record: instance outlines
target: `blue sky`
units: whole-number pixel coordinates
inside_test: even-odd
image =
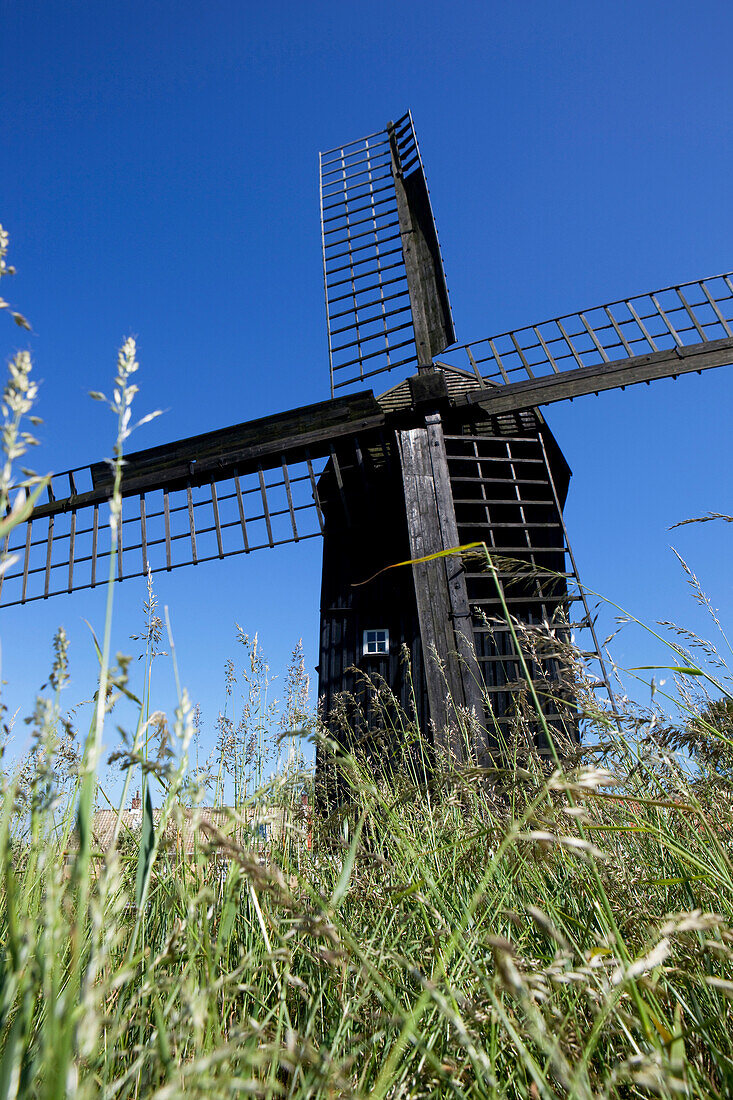
[[[550,316],[732,268],[730,4],[723,3],[424,2],[194,3],[12,3],[0,0],[2,156],[0,218],[11,234],[11,259],[19,272],[6,293],[34,324],[28,341],[6,321],[2,328],[2,355],[29,345],[42,385],[38,411],[44,420],[35,468],[60,471],[109,454],[114,424],[86,392],[110,387],[118,347],[127,333],[137,336],[141,366],[138,411],[167,410],[132,441],[137,449],[325,398],[329,395],[318,220],[317,151],[372,131],[412,108],[429,180],[459,339],[467,341]],[[710,628],[668,546],[673,542],[699,575],[724,620],[731,621],[730,526],[710,523],[668,532],[671,523],[709,511],[730,512],[732,369],[554,406],[546,414],[574,472],[566,517],[583,580],[645,621],[677,619],[705,633]],[[156,577],[157,598],[170,609],[183,679],[202,708],[207,737],[224,699],[223,661],[237,655],[234,623],[259,634],[276,670],[302,635],[310,669],[316,662],[320,546],[311,543]],[[47,671],[54,628],[63,622],[73,644],[69,706],[93,691],[94,657],[85,618],[101,630],[101,593],[81,593],[1,613],[2,670],[9,706],[26,712]],[[117,589],[116,649],[134,652],[145,585],[132,581]],[[659,656],[650,640],[629,634],[616,647],[622,664],[650,664]],[[173,707],[171,676],[160,670],[158,706]]]

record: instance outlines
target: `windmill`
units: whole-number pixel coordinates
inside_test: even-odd
[[[441,744],[463,752],[456,715],[474,712],[475,756],[482,760],[530,684],[538,687],[548,724],[564,723],[573,710],[574,687],[557,649],[531,643],[534,636],[565,640],[576,622],[589,628],[588,656],[600,685],[611,691],[562,515],[571,472],[540,410],[553,402],[733,363],[733,284],[729,273],[578,311],[461,346],[457,345],[436,229],[412,118],[409,113],[384,129],[320,155],[321,215],[331,397],[318,403],[127,455],[116,558],[117,580],[192,565],[321,536],[324,540],[320,620],[319,691],[326,713],[358,689],[359,673],[378,678]],[[112,477],[108,464],[100,462],[52,476],[45,499],[3,548],[17,554],[17,564],[0,575],[0,605],[24,603],[100,584],[113,549],[107,519]],[[470,543],[485,543],[494,564],[491,573],[456,554],[433,556]],[[398,371],[399,382],[377,397],[370,387],[379,376]],[[410,558],[410,568],[386,568]],[[537,726],[539,751],[548,749]]]

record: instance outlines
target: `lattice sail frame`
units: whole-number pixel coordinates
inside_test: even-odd
[[[248,461],[239,473],[235,461],[209,451],[202,452],[207,473],[193,451],[181,460],[173,480],[165,473],[140,485],[123,481],[122,548],[116,564],[117,579],[165,570],[321,535],[322,519],[316,484],[327,459],[334,456],[332,441],[365,428],[385,426],[384,416],[370,393],[294,411],[308,428],[325,415],[324,426],[311,435],[316,449],[309,455],[303,434],[265,441],[263,422],[242,426],[250,452],[262,433],[263,462]],[[587,309],[452,349],[446,356],[466,366],[465,355],[482,386],[466,399],[478,402],[493,413],[530,408],[586,393],[733,363],[733,273],[726,273]],[[103,463],[53,476],[45,501],[37,506],[30,521],[6,538],[0,550],[15,558],[0,576],[0,605],[23,603],[103,583],[111,550],[108,497],[109,476]],[[201,442],[194,440],[172,446],[180,450]],[[336,424],[342,408],[348,422]],[[226,436],[236,428],[212,436]]]
[[[405,254],[412,238],[422,242],[422,263],[441,300],[437,308],[449,336],[437,345],[439,350],[453,342],[452,317],[423,165],[410,112],[383,130],[320,154],[320,185],[322,248],[331,386],[332,393],[370,378],[400,368],[417,368],[419,361],[415,323],[420,329],[426,287],[420,285],[419,255],[407,267]],[[417,186],[406,190],[402,180]]]
[[[316,485],[327,459],[288,462],[283,458],[279,465],[200,483],[192,481],[186,486],[150,488],[122,498],[121,537],[115,564],[116,581],[209,561],[320,536],[324,525]],[[46,502],[37,506],[30,521],[7,537],[2,548],[15,559],[0,577],[0,606],[20,604],[103,584],[107,581],[112,544],[109,501],[102,495],[90,503],[72,503],[100,495],[90,486],[96,467],[83,467],[52,477]]]
[[[733,273],[725,273],[593,307],[453,348],[444,357],[454,365],[474,370],[478,378],[495,385],[508,385],[585,368],[608,366],[627,359],[733,339]]]

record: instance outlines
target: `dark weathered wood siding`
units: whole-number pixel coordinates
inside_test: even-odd
[[[409,485],[392,433],[383,445],[365,445],[357,455],[342,447],[318,486],[325,518],[318,690],[325,715],[339,710],[346,724],[354,721],[356,699],[367,712],[356,724],[375,754],[384,754],[383,731],[397,753],[402,730],[395,712],[369,704],[365,676],[385,685],[405,712],[430,734],[430,719],[439,719],[431,707],[423,644],[413,568],[390,569],[361,586],[351,587],[387,567],[411,557],[431,532],[420,530],[424,509],[414,493],[431,495],[430,515],[436,506],[445,513],[446,486],[423,485],[425,470]],[[549,627],[561,647],[569,635],[569,600],[564,532],[560,515],[570,477],[567,464],[540,416],[534,412],[491,418],[476,408],[456,410],[446,405],[442,411],[441,434],[444,438],[455,522],[456,543],[484,542],[494,557],[510,614],[531,630],[521,637],[531,675],[551,724],[574,728],[572,690],[560,657],[543,641],[539,653],[531,654],[536,628]],[[480,550],[467,559],[442,559],[439,568],[462,569],[472,617],[464,624],[473,641],[487,701],[482,717],[483,732],[474,732],[474,757],[487,763],[509,726],[520,697],[526,705],[528,687],[493,579]],[[387,658],[362,655],[363,630],[381,626],[390,630],[390,652]],[[429,426],[413,412],[393,420],[403,445],[428,433]],[[458,649],[452,630],[458,624],[448,598],[449,639],[444,648]],[[348,736],[336,715],[330,725],[337,738]],[[548,747],[538,722],[534,722],[535,737],[542,750]],[[415,532],[410,539],[407,521],[408,504]],[[429,605],[428,575],[422,601]],[[410,470],[418,461],[411,452]]]

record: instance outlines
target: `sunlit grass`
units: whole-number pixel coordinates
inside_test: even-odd
[[[152,831],[122,828],[115,846],[96,847],[92,818],[88,861],[68,830],[80,807],[78,788],[56,794],[58,707],[53,701],[36,736],[35,766],[24,771],[23,788],[6,780],[0,827],[2,963],[0,1018],[2,1084],[6,1095],[228,1095],[240,1091],[265,1096],[527,1096],[728,1095],[733,1051],[729,1012],[733,990],[730,838],[733,827],[729,786],[677,765],[650,732],[642,753],[610,740],[605,765],[580,759],[562,771],[526,754],[518,767],[485,771],[441,764],[429,776],[396,759],[390,775],[376,774],[355,758],[339,758],[342,802],[313,821],[311,779],[298,765],[283,769],[212,825],[203,823],[191,850],[175,842],[185,818],[203,817],[175,744],[187,740],[185,707],[179,707],[169,758],[147,764],[158,804]],[[257,808],[271,819],[273,805],[284,810],[265,847],[251,826]]]

